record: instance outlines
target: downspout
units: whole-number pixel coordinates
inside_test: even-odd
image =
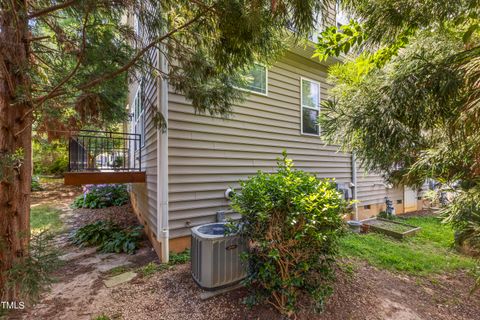
[[[357,199],[357,172],[356,161],[356,157],[354,152],[352,152],[351,157],[352,171],[351,169],[352,175],[352,197],[355,202]],[[354,215],[355,219],[353,219],[358,221],[358,203],[356,202],[353,204],[354,208]]]
[[[168,81],[164,76],[168,71],[168,67],[167,62],[160,49],[157,49],[157,57],[158,67],[161,73],[157,78],[157,111],[163,115],[167,129],[163,130],[162,126],[157,125],[157,239],[161,244],[161,261],[166,264],[169,260],[169,227],[168,192],[168,111]],[[164,45],[159,45],[164,48]]]

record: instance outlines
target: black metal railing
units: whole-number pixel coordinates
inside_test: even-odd
[[[141,171],[141,138],[140,134],[123,133],[87,130],[82,130],[70,137],[69,144],[69,171],[73,172],[104,171],[108,172],[121,171]]]

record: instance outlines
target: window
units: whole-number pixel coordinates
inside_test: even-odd
[[[268,79],[267,67],[263,65],[259,64],[254,64],[254,66],[248,71],[246,75],[247,79],[247,84],[239,89],[241,89],[261,94],[267,95],[268,91],[267,85]]]
[[[140,145],[135,145],[134,149],[137,150],[144,146],[145,140],[144,141],[145,133],[145,113],[143,99],[143,85],[141,81],[135,95],[133,102],[133,120],[132,133],[140,134]]]
[[[318,124],[317,119],[319,115],[320,107],[320,86],[318,82],[316,82],[302,78],[301,81],[301,133],[304,134],[315,135],[319,135],[319,128]]]

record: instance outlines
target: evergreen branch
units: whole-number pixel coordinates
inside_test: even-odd
[[[79,1],[77,0],[70,0],[63,3],[42,9],[32,13],[27,16],[28,19],[32,19],[40,17],[48,14],[52,12],[67,8]]]
[[[37,103],[37,107],[38,107],[46,101],[52,95],[58,90],[74,76],[79,69],[84,57],[84,53],[86,48],[86,31],[89,13],[88,15],[88,11],[87,14],[86,13],[82,32],[82,45],[78,58],[77,62],[75,66],[70,73],[51,90],[50,93],[45,96]]]
[[[162,36],[151,42],[146,46],[139,51],[130,61],[118,69],[110,73],[101,76],[95,79],[83,84],[77,86],[76,88],[79,90],[85,90],[93,87],[105,81],[110,80],[123,73],[127,71],[140,60],[147,51],[154,47],[159,43],[169,38],[174,34],[188,27],[198,21],[209,10],[204,10],[189,21],[178,27],[173,29]],[[35,99],[34,103],[42,103],[48,99],[55,98],[62,95],[67,94],[67,90],[58,90],[54,93],[48,94],[48,97],[44,96],[39,97]]]
[[[40,37],[36,37],[28,38],[27,41],[30,42],[39,41],[47,39],[50,39],[50,36],[38,36]]]
[[[84,22],[82,30],[82,46],[78,58],[77,62],[75,66],[65,78],[61,81],[46,95],[44,95],[42,99],[37,103],[36,107],[38,108],[66,83],[76,74],[80,67],[83,60],[86,47],[86,31],[88,22],[89,12],[87,12],[85,16]],[[18,136],[32,124],[30,121],[25,127],[13,135]],[[29,114],[33,112],[33,108],[29,108],[31,109],[23,115],[21,119],[23,121]]]

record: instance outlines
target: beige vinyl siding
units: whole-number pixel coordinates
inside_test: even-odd
[[[270,172],[274,171],[277,157],[281,156],[282,150],[286,149],[298,168],[313,173],[322,178],[336,178],[338,182],[351,182],[351,158],[349,154],[338,152],[337,146],[326,146],[318,137],[300,135],[300,77],[307,78],[319,82],[321,87],[321,97],[324,98],[327,88],[325,67],[301,57],[290,53],[268,70],[268,97],[251,93],[243,104],[234,106],[232,118],[222,119],[194,114],[193,109],[183,96],[173,92],[169,92],[169,202],[170,236],[174,238],[190,234],[190,227],[205,223],[214,222],[218,210],[228,209],[228,202],[224,197],[224,192],[230,186],[238,189],[238,181],[253,175],[259,170]]]
[[[404,192],[404,187],[402,186],[398,186],[388,189],[387,194],[387,196],[393,201],[394,205],[396,205],[398,200],[402,200],[402,204],[403,204]]]
[[[146,183],[142,184],[132,184],[132,191],[133,195],[136,199],[137,208],[146,219],[153,233],[157,234],[157,129],[153,121],[152,113],[157,107],[157,92],[156,79],[149,73],[144,75],[143,82],[145,97],[143,102],[145,109],[145,143],[141,150],[141,166],[142,170],[146,171]],[[154,61],[156,58],[156,50],[150,52]],[[134,93],[137,89],[129,91]],[[139,85],[136,82],[135,88]],[[139,156],[137,151],[136,156]]]
[[[368,172],[357,163],[357,198],[359,202],[359,206],[375,204],[381,204],[385,202],[385,198],[387,195],[387,191],[385,183],[383,178],[379,174]]]

